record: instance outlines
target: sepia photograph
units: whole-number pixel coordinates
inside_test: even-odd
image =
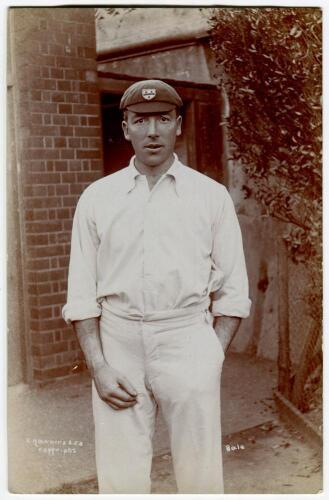
[[[322,94],[322,6],[161,5],[153,4],[8,6],[6,14],[6,150],[7,432],[7,493],[14,494],[316,494],[323,493],[323,455]]]

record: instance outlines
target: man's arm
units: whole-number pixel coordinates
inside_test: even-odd
[[[226,353],[238,329],[241,322],[241,318],[236,317],[222,316],[218,316],[215,318],[214,327],[215,331],[223,347],[224,353]]]
[[[116,410],[128,408],[137,404],[137,392],[128,380],[120,373],[109,365],[105,359],[103,354],[99,330],[99,318],[90,318],[73,322],[73,326],[78,338],[80,345],[85,357],[86,361],[100,398]]]

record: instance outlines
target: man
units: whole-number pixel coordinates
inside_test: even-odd
[[[178,493],[223,493],[220,412],[220,377],[224,354],[235,334],[242,318],[249,315],[248,283],[240,231],[232,200],[223,186],[180,162],[174,152],[175,140],[181,133],[182,119],[179,113],[183,101],[172,87],[158,80],[136,82],[125,91],[120,106],[124,114],[122,125],[125,138],[132,143],[135,153],[129,166],[90,185],[81,196],[74,216],[67,303],[63,311],[64,319],[73,323],[93,379],[93,409],[95,424],[96,461],[100,493],[146,493],[150,491],[150,474],[152,455],[152,440],[156,410],[160,406],[168,428]]]

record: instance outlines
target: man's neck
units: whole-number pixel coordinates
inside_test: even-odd
[[[174,162],[175,159],[174,154],[173,156],[160,165],[154,166],[150,166],[146,165],[139,161],[137,157],[135,159],[134,163],[136,168],[142,175],[146,175],[147,178],[152,180],[156,182],[161,176],[167,172]]]

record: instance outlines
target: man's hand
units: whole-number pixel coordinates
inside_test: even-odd
[[[134,406],[137,402],[137,392],[128,380],[104,361],[102,365],[93,370],[93,377],[96,388],[101,399],[114,409],[119,410],[125,409]]]
[[[241,322],[241,318],[224,316],[220,316],[215,318],[214,327],[218,338],[222,345],[225,355],[230,345],[238,329]]]
[[[116,410],[128,408],[134,406],[137,402],[137,392],[128,380],[122,375],[110,366],[106,361],[103,354],[101,341],[99,331],[99,318],[90,318],[83,320],[73,322],[74,329],[77,335],[89,369],[94,381],[98,393],[100,398]]]

